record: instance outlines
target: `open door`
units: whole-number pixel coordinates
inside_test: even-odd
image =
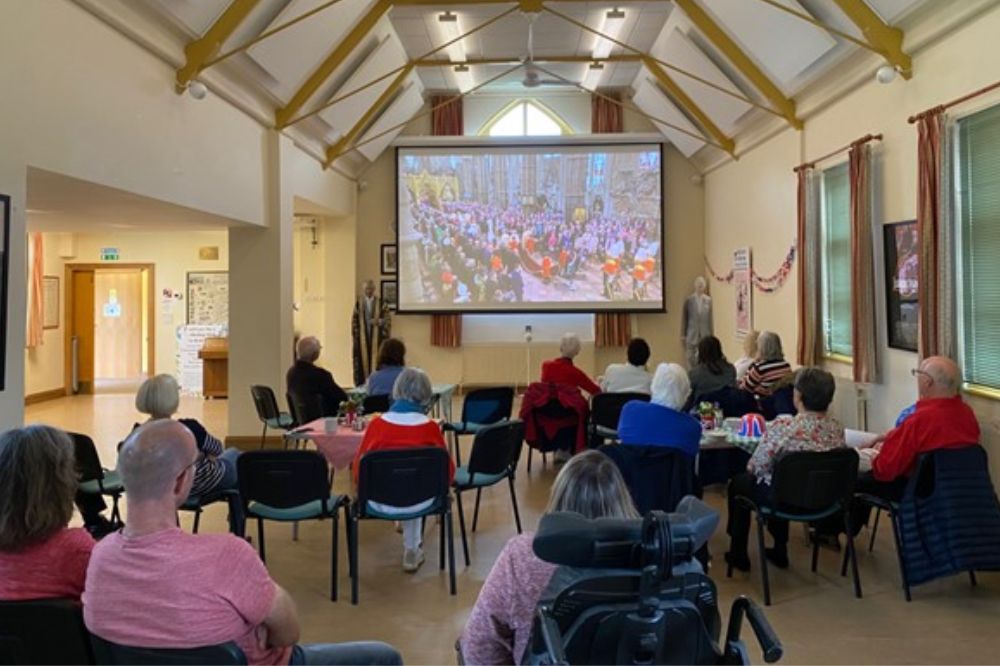
[[[94,305],[95,301],[95,273],[93,269],[71,271],[72,296],[68,304],[72,309],[68,319],[70,326],[67,332],[69,343],[69,385],[73,393],[92,393],[94,385],[95,315]]]

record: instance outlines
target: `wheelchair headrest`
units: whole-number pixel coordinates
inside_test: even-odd
[[[543,515],[533,541],[533,551],[541,560],[570,567],[608,569],[637,569],[650,564],[672,565],[688,562],[709,539],[719,524],[719,513],[694,496],[685,496],[679,504],[676,511],[669,514],[652,510],[645,518],[631,520],[606,518],[590,519],[574,512],[556,512]]]

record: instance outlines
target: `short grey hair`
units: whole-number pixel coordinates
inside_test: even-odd
[[[139,412],[148,414],[154,418],[168,418],[178,411],[180,397],[179,393],[180,389],[177,381],[172,375],[164,374],[159,374],[143,382],[136,395],[135,406]]]
[[[191,451],[197,451],[193,434],[182,423],[172,420],[160,420],[147,423],[134,430],[123,444],[118,457],[118,467],[128,500],[139,502],[161,499],[170,493],[176,479],[192,461],[188,457]]]
[[[422,406],[430,405],[433,395],[432,385],[428,375],[422,369],[409,367],[403,369],[395,381],[392,390],[392,400],[406,400]]]
[[[316,361],[320,355],[321,345],[317,338],[313,336],[307,336],[299,339],[296,345],[296,355],[299,360],[311,363]]]
[[[575,333],[567,332],[562,337],[560,341],[560,353],[562,357],[569,358],[571,359],[579,354],[582,346],[579,338]]]
[[[657,366],[651,384],[651,402],[677,410],[682,409],[691,392],[690,380],[684,368],[675,363],[662,363]]]
[[[758,348],[758,357],[763,361],[774,361],[785,360],[780,337],[776,333],[769,331],[764,331],[760,333],[757,344]]]

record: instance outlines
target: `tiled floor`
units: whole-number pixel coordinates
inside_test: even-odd
[[[790,570],[772,572],[773,604],[766,613],[785,646],[785,663],[1000,663],[999,641],[996,634],[1000,612],[1000,573],[979,573],[979,586],[973,589],[964,575],[916,587],[912,604],[904,601],[898,586],[898,572],[889,528],[880,530],[874,554],[864,550],[859,557],[865,598],[854,599],[849,578],[839,577],[839,554],[822,550],[818,574],[809,572],[809,552],[800,532],[793,527]],[[464,568],[457,536],[458,596],[448,596],[447,576],[437,570],[435,526],[427,526],[428,561],[415,576],[401,572],[401,538],[388,523],[369,521],[361,524],[361,604],[350,606],[345,547],[341,537],[340,580],[342,598],[337,604],[328,601],[329,523],[303,523],[298,542],[292,541],[290,527],[267,526],[268,565],[273,577],[290,592],[299,605],[304,641],[334,641],[367,638],[386,640],[400,648],[407,663],[454,663],[453,644],[502,545],[515,532],[507,489],[500,486],[484,492],[479,529],[471,538],[472,566]],[[115,445],[141,416],[134,411],[132,395],[101,395],[60,399],[28,407],[28,420],[86,432],[96,439],[105,465],[113,465]],[[555,470],[541,467],[537,458],[531,475],[519,469],[517,491],[525,528],[533,529],[546,502]],[[727,545],[721,528],[710,543],[717,566],[710,572],[718,585],[724,617],[734,596],[744,594],[761,600],[759,571],[726,579],[720,558]],[[199,418],[215,435],[226,434],[226,401],[182,400],[181,415]],[[225,530],[224,508],[216,506],[208,508],[202,529],[208,532]],[[706,500],[724,511],[724,499],[719,490],[709,490]],[[761,664],[760,654],[747,631],[752,660]],[[335,486],[342,493],[347,486],[346,476],[339,474]]]

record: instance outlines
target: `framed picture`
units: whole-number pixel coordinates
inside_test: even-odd
[[[43,276],[42,290],[43,298],[43,329],[58,329],[60,321],[60,304],[59,277],[55,276]]]
[[[883,228],[887,322],[889,347],[916,352],[918,348],[919,312],[918,289],[918,248],[917,225],[915,220],[885,224]]]
[[[393,275],[397,274],[397,246],[394,244],[383,244],[380,246],[381,254],[381,274]]]
[[[0,390],[4,390],[5,386],[6,333],[9,325],[6,320],[8,287],[9,264],[9,249],[11,201],[9,196],[0,194]]]
[[[398,302],[397,293],[397,282],[394,280],[382,280],[380,284],[380,297],[388,306],[391,311],[396,311]]]
[[[186,277],[187,287],[187,324],[228,325],[229,291],[228,271],[203,271],[201,272],[188,272]]]

